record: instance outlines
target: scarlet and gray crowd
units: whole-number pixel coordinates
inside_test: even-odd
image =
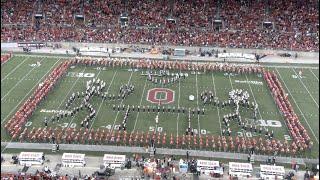
[[[31,0],[27,1],[22,0],[6,1],[1,3],[1,18],[2,22],[1,37],[1,42],[24,41],[55,41],[98,42],[138,43],[154,45],[168,44],[189,46],[193,45],[246,48],[260,48],[311,51],[319,51],[319,21],[318,0],[311,0],[299,1],[295,0],[261,1],[245,0],[241,1],[231,0],[218,1],[204,0],[176,0],[171,6],[170,1],[127,0],[126,4],[121,0],[100,1],[96,0],[75,0],[69,1],[63,0],[53,1],[45,0],[41,1]],[[119,20],[120,14],[127,11],[129,17],[129,26],[125,28],[121,27]],[[214,31],[213,19],[223,19],[223,28],[219,31]],[[73,18],[77,13],[85,16],[85,23],[81,24]],[[274,23],[274,28],[262,28],[264,20]],[[44,18],[36,20],[32,17],[37,13],[42,13]],[[176,19],[176,24],[166,20],[169,16]],[[37,22],[37,28],[33,28]]]
[[[102,144],[133,145],[145,146],[150,143],[150,138],[160,146],[166,146],[169,144],[173,147],[195,147],[212,149],[222,151],[232,151],[245,152],[254,148],[256,153],[267,153],[272,154],[276,152],[283,154],[291,153],[293,155],[304,150],[312,148],[312,143],[306,131],[294,113],[282,88],[274,73],[264,70],[262,67],[254,65],[243,65],[216,63],[210,63],[196,64],[188,62],[151,61],[143,59],[139,60],[117,59],[105,59],[99,60],[74,58],[76,59],[65,61],[55,68],[42,85],[38,87],[32,95],[19,109],[15,114],[5,125],[6,131],[11,135],[13,140],[36,142],[76,143]],[[106,129],[71,128],[70,127],[64,128],[59,127],[53,128],[49,127],[29,128],[24,126],[40,102],[45,99],[49,91],[54,87],[58,80],[65,75],[69,67],[76,64],[87,66],[95,66],[114,67],[116,66],[147,69],[148,70],[161,69],[180,70],[182,71],[189,70],[227,72],[240,73],[238,74],[249,73],[255,73],[263,74],[274,97],[280,109],[286,117],[286,121],[293,139],[292,144],[285,141],[256,138],[231,137],[195,134],[193,135],[188,134],[178,135],[174,138],[172,134],[168,138],[166,133],[157,132],[136,132],[118,131],[114,131]]]

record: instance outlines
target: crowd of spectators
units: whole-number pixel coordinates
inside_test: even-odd
[[[319,43],[318,0],[278,0],[261,1],[245,0],[217,0],[213,1],[207,0],[168,0],[160,1],[152,0],[148,1],[144,0],[110,0],[106,2],[95,0],[60,0],[56,1],[48,0],[37,1],[33,0],[2,1],[1,6],[2,31],[1,42],[24,41],[59,41],[127,43],[137,43],[155,45],[211,46],[245,48],[265,48],[310,51],[318,51]],[[128,27],[123,27],[120,20],[120,15],[128,14]],[[216,30],[214,20],[222,20],[220,30]],[[38,13],[43,14],[43,19],[35,20],[34,15]],[[264,27],[262,22],[272,22],[271,27]],[[84,20],[75,18],[76,15],[84,15]],[[39,23],[39,27],[35,29],[35,21]],[[169,17],[175,21],[168,21]]]

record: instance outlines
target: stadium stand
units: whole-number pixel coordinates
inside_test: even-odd
[[[319,47],[318,1],[314,0],[299,1],[293,0],[268,1],[238,0],[213,1],[205,0],[147,1],[143,0],[137,1],[129,0],[125,1],[113,0],[107,2],[92,0],[53,1],[47,0],[40,1],[32,0],[27,1],[18,0],[14,1],[3,1],[1,5],[2,33],[1,42],[24,41],[60,41],[136,43],[157,45],[166,44],[191,46],[191,45],[245,48],[264,48],[307,51],[318,51]],[[127,26],[121,26],[120,15],[126,16],[128,20]],[[221,20],[222,25],[218,31],[214,20]],[[35,14],[40,14],[43,18],[35,18]],[[170,16],[171,21],[167,21]]]

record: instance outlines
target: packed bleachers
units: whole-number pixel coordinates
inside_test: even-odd
[[[290,0],[269,1],[237,0],[214,1],[206,0],[181,0],[149,1],[143,0],[135,1],[111,0],[106,2],[94,0],[74,0],[70,1],[64,0],[55,1],[49,0],[38,1],[32,0],[25,1],[21,0],[16,0],[16,4],[11,1],[5,1],[1,3],[2,34],[1,42],[24,41],[62,41],[138,43],[156,45],[167,44],[192,46],[190,45],[248,48],[265,48],[308,51],[319,51],[319,21],[318,0],[306,0],[302,1]],[[125,12],[128,14],[128,27],[122,27],[119,19],[120,15]],[[219,31],[215,27],[213,20],[218,19],[223,22]],[[43,14],[43,18],[39,21],[33,17],[38,13]],[[272,27],[264,27],[262,22],[272,22]],[[84,20],[77,20],[74,15],[84,15]],[[167,21],[168,16],[174,19],[176,23]]]

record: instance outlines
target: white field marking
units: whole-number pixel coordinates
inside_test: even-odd
[[[232,90],[234,90],[232,83],[230,73],[229,75],[229,80]],[[245,130],[241,130],[243,134],[247,134],[246,133]],[[243,138],[246,139],[246,136],[244,135]],[[240,111],[239,114],[240,116]]]
[[[41,81],[50,71],[51,73],[52,68],[56,66],[55,65],[62,59],[58,59],[55,63],[56,64],[53,64],[49,70],[49,71],[42,76],[42,78],[40,78],[38,82],[32,87],[28,93],[26,93],[26,95],[21,99],[17,105],[13,108],[12,109],[6,117],[1,121],[1,126],[9,116],[20,104],[32,91]]]
[[[288,132],[289,132],[289,130],[288,126],[285,121],[284,117],[282,116],[282,112],[280,110],[277,106],[276,102],[273,100],[274,105],[275,103],[276,108],[278,111],[280,115],[281,116],[284,123],[286,127]],[[271,93],[271,91],[268,91],[271,96],[272,97],[273,97]],[[272,111],[271,114],[274,114]]]
[[[1,82],[4,80],[18,68],[28,59],[30,58],[28,57],[26,58],[21,62],[12,70],[2,79],[1,78]]]
[[[302,111],[297,103],[294,98],[294,96],[292,96],[291,92],[287,86],[285,82],[282,78],[282,77],[277,68],[275,68],[281,80],[284,84],[289,93],[293,100],[300,112],[302,116],[307,124],[313,135],[317,143],[319,144],[319,141],[313,130],[305,117],[304,113]]]
[[[290,66],[276,65],[260,65],[263,67],[279,68],[296,68],[311,69],[320,69],[317,67],[303,66]]]
[[[249,86],[252,94],[254,98],[255,103],[257,104],[256,100],[251,87],[249,83]],[[283,120],[288,132],[289,132],[289,129],[285,121],[284,120],[283,116],[281,116]],[[261,120],[263,120],[262,116],[261,115],[259,107],[258,106],[258,111],[260,115]],[[280,115],[283,113],[281,113],[279,108],[278,107],[276,108],[280,114]],[[270,93],[271,97],[272,97],[271,91],[267,91]],[[277,106],[275,103],[276,103],[273,99],[273,103]],[[245,75],[245,76],[248,81],[247,75]],[[273,112],[270,112],[270,114],[273,114]],[[269,114],[269,112],[265,112],[268,114]],[[265,129],[267,128],[265,127],[264,127]]]
[[[33,67],[28,73],[24,75],[24,77],[17,82],[5,95],[1,98],[1,102],[8,94],[10,94],[11,91],[18,85],[23,81],[21,80],[23,80],[37,67]],[[41,62],[45,59],[43,59],[39,61],[41,61]]]
[[[249,87],[253,97],[255,104],[258,104],[256,100],[255,96],[252,90],[250,83],[247,84],[249,84]],[[260,111],[259,106],[258,106],[257,110],[258,110],[260,117],[260,119],[263,119]],[[248,80],[246,73],[245,76],[248,83]]]
[[[229,79],[231,86],[232,90],[234,90],[231,79],[230,74],[229,75]]]
[[[60,109],[60,108],[64,102],[65,100],[73,89],[76,84],[80,78],[79,76],[76,80],[76,82],[75,80],[72,86],[66,94],[66,95],[59,105],[58,108],[55,109]],[[86,70],[87,66],[83,69],[82,73]]]
[[[38,55],[34,55],[20,54],[16,54],[13,56],[27,57],[31,57],[46,58],[53,58],[66,59],[75,58],[75,56],[68,56],[70,57],[62,56],[50,56]]]
[[[180,83],[181,79],[179,79],[179,88],[178,103],[178,108],[180,108],[180,89],[181,91]],[[179,130],[178,132],[179,128],[179,121],[180,117],[179,119],[180,113],[178,113],[177,118],[177,137],[179,134]],[[181,73],[181,69],[180,72],[178,73]]]
[[[144,87],[142,93],[140,101],[139,106],[141,106],[143,98],[143,97],[145,90],[147,82],[147,76],[144,84]],[[134,126],[132,132],[134,132],[136,127],[137,122],[140,112],[138,112],[136,117]]]
[[[75,114],[71,119],[69,123],[68,123],[66,128],[69,128],[71,125],[75,117]],[[101,69],[100,69],[96,77],[97,79],[101,71]],[[80,77],[79,75],[78,79]]]
[[[112,126],[111,133],[113,132],[116,121],[120,111],[118,111],[115,118],[114,122]],[[131,74],[127,83],[128,85],[130,83],[132,76],[132,75],[134,71],[131,71]],[[124,100],[125,99],[122,99],[119,106],[121,106]]]
[[[317,106],[319,109],[319,105],[311,94],[310,92],[304,83],[301,79],[300,77],[299,79],[299,77],[295,70],[292,68],[292,69],[296,75],[297,75],[299,80],[300,80],[301,83],[307,91],[310,96],[314,102]]]
[[[197,108],[199,108],[198,95],[199,91],[198,93],[198,87],[197,76],[198,72],[196,72],[196,85],[197,99]],[[199,117],[200,119],[199,115],[199,113],[197,117],[198,121],[198,134],[201,134],[200,131],[201,133],[200,128],[200,124]]]
[[[309,71],[311,71],[311,72],[317,80],[319,83],[319,80],[317,76],[315,74],[310,68]]]
[[[12,113],[12,111],[16,109],[18,105],[22,102],[23,99],[24,100],[27,96],[40,82],[50,71],[51,73],[51,69],[55,66],[56,63],[60,61],[62,59],[58,59],[54,65],[51,67],[49,71],[48,70],[46,74],[44,74],[44,75],[35,85],[31,90],[30,88],[30,90],[26,95],[25,97],[21,99],[21,101],[17,104],[17,106],[13,108],[11,112],[9,113],[7,117],[3,119],[3,121],[1,121],[1,126],[3,122],[5,122],[4,120]],[[13,136],[11,139],[3,149],[1,152],[1,154],[6,150],[8,145],[10,144],[8,143],[11,143],[13,139]]]
[[[220,111],[218,107],[216,105],[216,108],[218,113],[219,121],[220,129],[220,133],[222,136],[222,131],[221,120]],[[211,73],[213,86],[214,87],[214,91],[215,97],[217,97],[216,92],[215,84],[214,79],[213,73]]]
[[[100,111],[102,105],[105,99],[102,99],[102,100],[98,109],[97,113],[90,126],[89,131],[90,131],[94,123],[94,122],[96,119]],[[108,92],[114,80],[115,76],[117,72],[117,70],[116,70],[109,85],[107,90],[105,91]]]

